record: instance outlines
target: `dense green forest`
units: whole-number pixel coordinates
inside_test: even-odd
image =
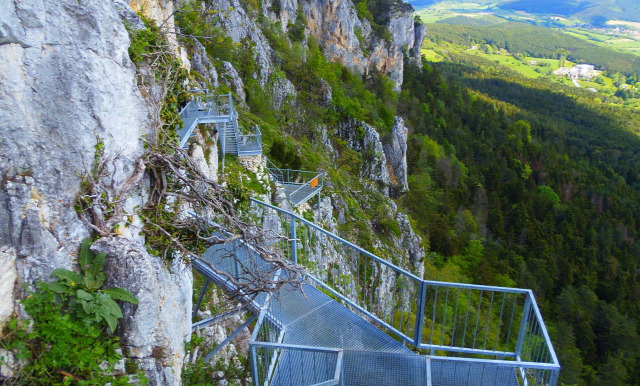
[[[640,115],[637,111],[602,104],[586,91],[527,79],[489,62],[475,61],[462,55],[457,61],[425,66],[422,72],[414,66],[408,66],[400,111],[410,119],[415,130],[411,143],[410,157],[411,189],[404,201],[423,232],[428,235],[435,266],[444,271],[458,271],[479,283],[505,284],[513,279],[518,285],[534,289],[548,319],[563,368],[561,381],[570,384],[638,384],[638,344],[637,322],[640,318],[640,304],[638,219],[640,215],[640,139],[637,132]],[[469,261],[472,240],[482,240],[482,255]],[[424,205],[424,196],[430,197],[428,205]]]
[[[636,326],[640,319],[640,230],[640,144],[638,111],[605,104],[589,91],[525,78],[491,62],[459,56],[452,61],[420,66],[406,62],[402,92],[394,92],[391,80],[375,72],[361,77],[337,63],[328,63],[314,37],[304,38],[295,27],[285,33],[248,4],[274,50],[279,68],[264,88],[253,77],[252,42],[234,43],[198,13],[198,4],[178,15],[178,23],[185,34],[220,37],[200,40],[211,54],[232,62],[244,78],[248,110],[241,113],[247,124],[259,124],[263,132],[266,152],[281,163],[326,171],[326,195],[340,195],[352,220],[340,226],[340,234],[386,258],[385,249],[373,246],[395,232],[393,219],[381,218],[381,195],[363,187],[358,173],[366,155],[355,152],[335,135],[330,140],[337,154],[328,154],[318,127],[327,127],[330,134],[343,121],[352,117],[373,124],[383,137],[390,131],[396,114],[402,115],[410,128],[408,156],[410,191],[397,199],[401,209],[408,212],[417,231],[422,235],[429,256],[424,260],[426,279],[533,288],[542,310],[563,367],[560,380],[567,384],[638,384],[640,377],[640,340]],[[271,81],[286,76],[296,87],[297,97],[279,110],[272,109]],[[360,14],[383,24],[373,2],[360,2]],[[329,85],[333,95],[328,102],[324,92]],[[373,230],[363,225],[366,221],[379,225]]]
[[[496,26],[477,26],[442,24],[438,23],[429,25],[429,38],[436,42],[445,41],[459,45],[482,44],[486,43],[501,49],[506,49],[513,54],[524,54],[540,58],[552,58],[556,59],[565,58],[575,62],[595,64],[598,68],[620,73],[636,78],[640,71],[640,57],[634,55],[618,52],[608,48],[599,46],[581,39],[565,34],[561,31],[522,23],[507,23]]]

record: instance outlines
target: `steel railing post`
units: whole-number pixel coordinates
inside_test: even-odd
[[[516,350],[516,357],[518,361],[522,361],[521,354],[526,334],[527,325],[531,310],[531,302],[530,295],[527,295],[524,307],[523,316],[519,333]]]
[[[321,205],[322,201],[321,200],[321,193],[319,190],[318,195],[318,221],[321,222],[322,222],[322,218]]]
[[[291,230],[290,239],[291,239],[292,257],[292,261],[296,264],[298,264],[297,253],[297,245],[296,224],[296,218],[293,216],[290,217]]]
[[[207,279],[205,282],[203,289],[201,293],[197,304],[193,311],[192,315],[192,319],[196,317],[197,313],[198,310],[203,300],[205,293],[208,288],[210,282],[211,281]]]
[[[551,376],[549,384],[551,386],[556,386],[558,381],[559,370],[557,369],[551,371]]]
[[[250,347],[251,355],[251,369],[253,381],[253,385],[259,385],[258,369],[257,360],[256,355],[257,357],[255,346],[251,345]]]
[[[416,324],[414,342],[414,346],[417,347],[421,344],[424,320],[426,301],[427,284],[423,281],[420,281],[419,293],[417,313],[416,318]]]

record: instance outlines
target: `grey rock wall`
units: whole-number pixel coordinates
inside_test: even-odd
[[[426,31],[424,25],[416,24],[414,20],[412,7],[407,4],[397,4],[390,10],[388,28],[392,35],[392,40],[388,42],[374,34],[368,20],[359,20],[354,4],[351,0],[303,0],[302,5],[305,16],[308,22],[307,32],[317,37],[328,59],[332,61],[340,62],[356,72],[365,73],[375,70],[387,75],[395,83],[396,89],[400,90],[403,80],[403,70],[405,53],[410,55],[414,60],[420,60],[420,50]],[[364,39],[360,41],[357,34],[358,30]],[[367,55],[363,49],[369,51]]]
[[[307,29],[310,34],[317,37],[324,50],[327,60],[339,62],[360,73],[366,72],[368,65],[356,34],[356,29],[363,29],[363,23],[357,18],[357,13],[351,0],[304,0],[302,6],[307,22]]]
[[[93,162],[97,135],[105,142],[105,159],[111,159],[112,183],[117,186],[133,173],[135,159],[144,151],[138,138],[149,130],[148,108],[135,83],[135,69],[128,57],[129,37],[112,2],[90,1],[80,8],[75,1],[26,1],[22,2],[2,2],[0,30],[0,85],[0,168],[4,182],[0,196],[1,225],[0,236],[0,249],[13,248],[19,280],[29,282],[48,278],[51,271],[60,266],[71,267],[80,240],[89,234],[73,209],[72,204],[80,188],[80,176]]]
[[[97,136],[104,142],[104,157],[109,168],[103,184],[118,188],[134,173],[136,161],[143,152],[140,136],[150,133],[152,110],[137,87],[136,70],[128,57],[129,36],[123,24],[123,19],[135,28],[141,21],[120,1],[86,0],[80,4],[74,0],[10,0],[0,2],[0,153],[0,262],[3,273],[0,289],[0,322],[22,311],[16,304],[24,294],[23,283],[30,285],[39,280],[50,280],[51,270],[61,267],[73,269],[81,240],[89,235],[89,231],[73,208],[73,203],[80,190],[80,176],[93,165]],[[190,299],[189,275],[172,273],[144,253],[144,247],[137,237],[113,239],[120,248],[108,261],[110,273],[123,276],[113,278],[113,283],[133,290],[141,300],[140,307],[128,306],[128,315],[147,315],[129,317],[121,323],[120,332],[132,346],[143,347],[143,337],[150,337],[158,355],[139,355],[150,379],[157,384],[178,384],[185,331],[189,331],[183,310]],[[126,202],[127,209],[143,203],[144,190]],[[139,267],[139,276],[131,275],[127,267]]]
[[[197,39],[193,39],[193,43],[195,48],[192,52],[191,58],[190,60],[191,68],[196,71],[204,77],[209,81],[211,87],[217,88],[219,85],[219,81],[218,83],[219,76],[214,64],[211,61],[207,53],[205,48]]]
[[[373,181],[378,191],[388,196],[391,182],[387,166],[387,161],[381,141],[378,132],[371,126],[363,122],[355,120],[351,120],[339,125],[338,130],[338,135],[345,140],[352,149],[361,153],[364,161],[361,169],[360,176],[364,181]]]
[[[125,287],[139,299],[138,305],[124,303],[122,325],[119,332],[126,357],[134,359],[145,372],[153,385],[177,385],[181,383],[180,379],[185,353],[184,342],[189,340],[191,333],[192,289],[193,283],[191,271],[181,260],[176,259],[168,270],[161,257],[148,255],[144,245],[119,237],[102,238],[95,242],[91,248],[95,253],[107,252],[105,268],[108,277],[105,287]]]
[[[408,181],[407,158],[407,145],[408,129],[404,124],[402,117],[396,117],[394,125],[390,134],[384,141],[384,151],[387,159],[390,172],[391,180],[393,184],[392,195],[396,195],[409,190]]]
[[[252,76],[257,79],[263,87],[269,79],[274,70],[272,59],[273,51],[262,32],[253,19],[245,10],[239,0],[212,0],[208,8],[216,12],[221,16],[217,20],[217,24],[221,26],[230,37],[236,42],[240,42],[245,38],[256,44],[254,45],[255,59],[258,65],[259,71]]]

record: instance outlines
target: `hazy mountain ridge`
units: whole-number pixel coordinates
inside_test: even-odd
[[[517,0],[513,1],[509,0],[499,0],[493,1],[475,0],[474,3],[489,5],[494,4],[498,5],[491,9],[501,10],[522,11],[534,14],[550,14],[568,17],[577,17],[597,22],[601,22],[613,19],[620,19],[634,21],[640,21],[640,3],[634,0],[559,0]],[[417,0],[410,3],[416,8],[432,6],[444,2],[440,0]],[[468,1],[458,0],[448,0],[447,3],[468,3]]]

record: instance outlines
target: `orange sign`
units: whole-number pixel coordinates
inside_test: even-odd
[[[310,183],[311,188],[316,188],[314,187],[318,186],[319,180],[318,182],[318,177],[317,177],[313,179]]]

